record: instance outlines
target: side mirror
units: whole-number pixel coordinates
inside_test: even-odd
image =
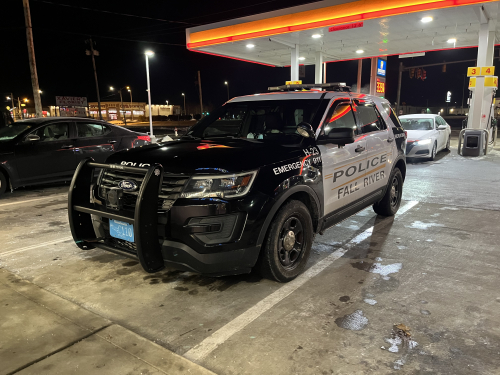
[[[40,141],[40,137],[37,135],[33,134],[29,134],[25,139],[25,141],[32,142],[36,141]]]
[[[327,136],[323,136],[319,139],[323,143],[330,143],[337,144],[343,146],[349,144],[354,143],[355,129],[347,127],[345,128],[335,128],[331,129]]]
[[[304,137],[305,138],[314,138],[315,136],[312,126],[308,123],[304,122],[301,122],[301,123],[297,125],[297,133]]]
[[[447,126],[445,125],[439,125],[437,129],[440,130],[446,130],[447,128]]]

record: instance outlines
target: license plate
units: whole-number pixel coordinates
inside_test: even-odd
[[[110,223],[110,236],[131,242],[134,242],[134,230],[133,225],[125,222],[110,219],[109,223]]]

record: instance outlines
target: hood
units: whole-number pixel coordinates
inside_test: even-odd
[[[107,159],[107,163],[135,166],[139,167],[143,164],[161,164],[166,172],[186,174],[203,173],[233,173],[257,169],[264,166],[296,157],[304,156],[301,144],[287,145],[271,141],[262,141],[226,138],[214,140],[184,140],[144,146],[119,152],[112,155]]]
[[[429,138],[432,136],[432,130],[407,130],[407,140],[413,141],[418,140]]]

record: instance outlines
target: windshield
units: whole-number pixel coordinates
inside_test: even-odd
[[[405,130],[433,130],[434,128],[434,124],[433,126],[434,120],[431,118],[400,118],[400,121],[402,125]]]
[[[5,126],[0,128],[0,141],[4,141],[13,139],[31,127],[31,125],[24,123],[20,122],[16,122],[16,123]]]
[[[191,129],[187,136],[202,138],[227,137],[234,137],[252,139],[272,139],[297,141],[297,137],[296,126],[302,122],[306,122],[316,129],[328,102],[320,99],[289,99],[287,100],[268,100],[228,103],[203,119]]]

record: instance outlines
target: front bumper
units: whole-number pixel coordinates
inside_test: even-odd
[[[77,245],[82,249],[97,248],[137,258],[147,272],[158,272],[168,263],[179,269],[217,276],[233,274],[248,273],[257,261],[260,249],[257,239],[265,219],[261,209],[270,199],[263,194],[256,192],[237,200],[227,201],[219,199],[178,199],[168,211],[161,211],[158,207],[158,197],[162,184],[163,168],[159,164],[146,169],[94,163],[88,159],[81,162],[74,175],[69,194],[69,217],[72,234]],[[141,173],[145,175],[138,193],[135,210],[115,210],[98,203],[92,194],[91,179],[93,168],[119,169],[125,172]],[[109,219],[123,221],[134,225],[135,242],[120,240],[109,235]]]
[[[431,144],[421,145],[415,145],[414,142],[407,142],[406,149],[406,157],[409,158],[426,158],[430,157],[431,153],[431,149],[432,143]]]

